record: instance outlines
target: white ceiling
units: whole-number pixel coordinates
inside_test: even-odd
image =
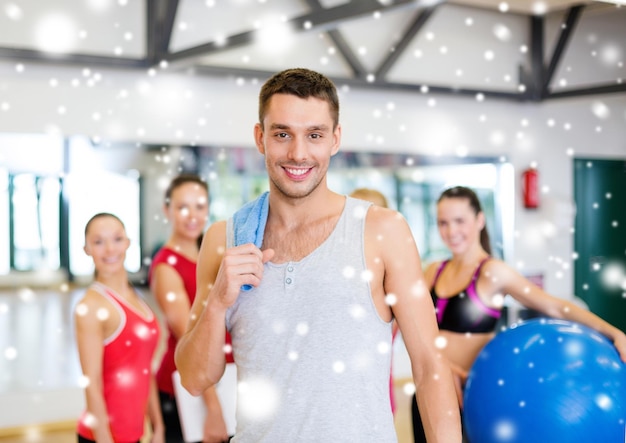
[[[424,0],[205,0],[4,0],[0,5],[0,61],[118,67],[126,69],[148,69],[155,66],[200,75],[264,76],[288,67],[301,66],[318,70],[345,83],[364,87],[435,91],[460,94],[487,94],[517,100],[541,100],[560,96],[626,92],[626,7],[598,1],[547,0],[543,1],[511,0],[462,0],[450,1]]]

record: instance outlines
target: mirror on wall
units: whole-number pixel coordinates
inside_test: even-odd
[[[0,167],[0,214],[4,214],[0,219],[0,275],[7,275],[10,270],[10,257],[9,244],[10,236],[9,231],[10,227],[9,206],[9,178],[8,169],[5,167]]]
[[[511,228],[513,221],[512,216],[513,206],[511,197],[514,177],[512,166],[505,161],[487,158],[466,159],[462,161],[455,159],[433,159],[400,156],[394,160],[379,160],[384,166],[352,166],[332,169],[329,173],[330,188],[346,194],[358,187],[374,188],[384,193],[388,199],[391,207],[400,211],[408,221],[421,254],[424,263],[448,257],[448,253],[439,236],[436,219],[436,201],[443,190],[452,186],[461,185],[473,188],[479,197],[487,220],[487,227],[492,239],[493,254],[501,259],[510,254],[512,246],[504,236],[505,228]],[[371,157],[394,157],[387,154],[365,154]]]
[[[152,254],[168,237],[168,224],[163,212],[164,191],[172,177],[182,172],[197,173],[208,182],[210,191],[210,223],[230,216],[243,204],[267,190],[269,186],[262,155],[249,147],[184,146],[137,143],[94,143],[89,138],[78,136],[64,138],[21,135],[0,136],[0,204],[9,216],[0,221],[0,240],[8,246],[0,249],[0,283],[17,284],[10,278],[20,275],[30,281],[89,281],[93,271],[91,260],[83,253],[84,227],[88,219],[97,212],[112,212],[124,221],[131,242],[126,265],[135,283],[143,283]],[[503,232],[512,232],[513,209],[512,198],[514,177],[512,165],[501,158],[449,158],[420,156],[404,154],[340,151],[331,161],[328,176],[328,186],[336,192],[348,194],[358,187],[374,188],[385,194],[391,207],[400,211],[408,221],[425,263],[446,257],[447,252],[438,235],[435,210],[436,200],[443,189],[457,184],[474,188],[482,202],[496,257],[506,258],[512,248]],[[41,157],[44,151],[49,160],[39,163],[23,159]],[[17,138],[22,147],[19,157],[11,148]]]

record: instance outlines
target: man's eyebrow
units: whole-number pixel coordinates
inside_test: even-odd
[[[325,131],[329,130],[329,126],[324,124],[319,124],[317,125],[313,125],[307,128],[308,130],[313,131]]]
[[[274,123],[270,125],[270,130],[281,129],[289,129],[289,126],[286,124],[278,123]]]
[[[325,124],[314,124],[312,125],[307,127],[306,130],[311,131],[325,131],[329,130],[329,126]],[[272,123],[269,128],[270,130],[283,129],[288,129],[292,128],[287,124],[279,123]]]

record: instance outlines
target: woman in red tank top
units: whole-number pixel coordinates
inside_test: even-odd
[[[209,203],[208,186],[200,177],[190,174],[181,174],[172,180],[165,192],[164,212],[170,224],[170,236],[164,245],[155,255],[152,261],[148,277],[151,289],[165,318],[169,334],[166,348],[157,375],[157,380],[160,403],[166,430],[167,442],[183,442],[183,434],[172,379],[175,369],[174,352],[179,338],[186,331],[192,303],[196,294],[196,263],[202,236],[209,216]],[[203,430],[203,441],[220,442],[228,440],[228,434],[221,406],[215,388],[213,387],[204,392],[203,397],[207,412]]]
[[[159,328],[157,318],[129,282],[124,262],[130,242],[118,217],[107,213],[99,213],[91,218],[85,228],[85,253],[92,257],[95,267],[95,281],[88,289],[77,305],[74,312],[76,338],[85,386],[86,408],[79,421],[77,428],[78,442],[119,443],[137,442],[143,437],[145,420],[147,414],[152,428],[151,443],[164,443],[164,427],[160,412],[154,377],[151,370],[153,357],[159,338]]]

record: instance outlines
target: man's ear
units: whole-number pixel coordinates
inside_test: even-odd
[[[337,124],[337,127],[333,130],[334,144],[331,152],[331,156],[334,156],[339,150],[341,143],[342,128],[340,124]]]
[[[254,137],[255,143],[259,152],[263,155],[265,155],[264,138],[264,132],[262,127],[260,123],[256,123],[254,127]]]

